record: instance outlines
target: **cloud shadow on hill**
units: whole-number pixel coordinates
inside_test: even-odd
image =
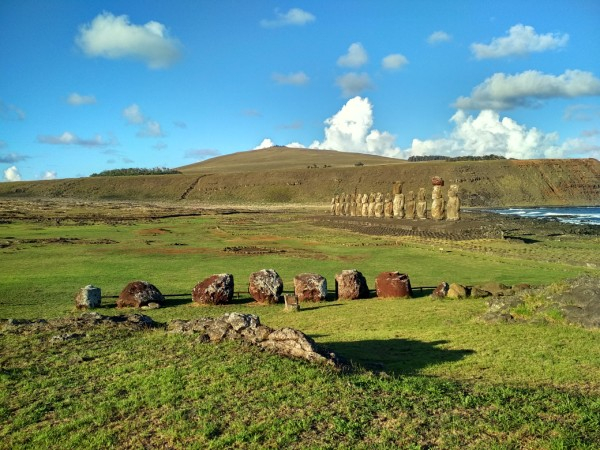
[[[464,349],[456,350],[441,348],[444,344],[450,343],[446,340],[428,342],[406,339],[391,339],[389,340],[367,340],[344,342],[327,342],[326,347],[355,364],[370,370],[385,372],[391,375],[419,375],[421,370],[434,365],[458,361],[474,353],[474,350]]]

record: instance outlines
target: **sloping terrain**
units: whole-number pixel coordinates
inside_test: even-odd
[[[183,174],[175,175],[88,178],[29,182],[0,183],[0,197],[28,197],[137,200],[186,200],[219,204],[270,203],[299,203],[328,204],[335,194],[362,192],[391,192],[394,181],[402,181],[404,194],[424,186],[430,194],[432,175],[441,176],[445,181],[444,196],[450,184],[458,184],[463,207],[595,205],[600,204],[600,162],[592,159],[504,160],[448,162],[444,161],[410,162],[370,155],[321,150],[292,149],[280,147],[274,147],[218,157],[207,161],[180,168]]]

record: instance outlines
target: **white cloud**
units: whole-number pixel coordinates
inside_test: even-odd
[[[7,181],[11,182],[16,181],[21,181],[21,176],[16,166],[12,166],[4,170],[4,180]]]
[[[275,10],[276,19],[264,19],[260,21],[260,25],[267,28],[287,26],[301,26],[315,21],[315,16],[312,14],[299,8],[293,8],[285,13],[281,13],[277,10]]]
[[[140,129],[136,135],[139,137],[163,137],[164,135],[160,123],[152,120],[149,120],[145,122],[144,126]]]
[[[408,59],[404,56],[400,54],[390,54],[382,59],[382,68],[390,70],[395,70],[399,69],[408,64]]]
[[[38,135],[36,140],[40,143],[54,145],[68,145],[90,147],[102,147],[114,144],[112,141],[106,141],[99,135],[89,139],[79,138],[76,134],[66,131],[61,135],[57,136],[51,135]]]
[[[524,107],[538,106],[540,99],[557,98],[569,98],[600,95],[600,80],[591,73],[577,70],[567,70],[564,74],[557,76],[544,74],[535,70],[530,70],[514,75],[508,75],[498,72],[473,89],[470,97],[458,97],[455,106],[460,109],[484,109],[503,110],[512,109],[519,106]]]
[[[25,119],[26,115],[24,111],[18,107],[12,104],[8,104],[0,100],[0,119],[12,121],[14,120],[21,121]]]
[[[431,34],[427,39],[427,42],[432,45],[439,44],[439,43],[448,42],[452,40],[452,36],[445,32],[440,30],[441,31],[436,31]]]
[[[0,163],[14,163],[18,162],[23,161],[29,158],[29,156],[17,154],[18,153],[9,153],[4,155],[0,155]]]
[[[48,170],[44,172],[41,177],[42,180],[52,180],[57,178],[57,173],[56,171],[52,171]]]
[[[368,98],[356,96],[348,101],[336,114],[325,120],[326,127],[324,130],[325,138],[322,142],[314,141],[309,148],[328,149],[353,152],[369,153],[390,156],[398,156],[401,151],[395,144],[395,136],[387,132],[381,132],[373,128],[373,108]]]
[[[303,72],[297,72],[295,73],[291,73],[286,75],[278,73],[274,73],[272,76],[273,80],[279,84],[288,85],[296,85],[298,86],[307,84],[309,81],[309,77]]]
[[[78,35],[75,40],[77,45],[83,50],[86,55],[93,57],[102,57],[110,59],[130,58],[142,61],[153,69],[169,67],[180,58],[180,44],[178,40],[169,36],[168,31],[164,25],[153,20],[143,25],[131,24],[127,15],[115,16],[108,12],[104,12],[93,19],[91,23],[80,26]]]
[[[96,99],[94,95],[81,95],[77,93],[71,93],[67,98],[67,102],[72,105],[77,106],[89,104],[94,104],[96,103]]]
[[[479,156],[494,154],[504,156],[508,158],[525,159],[549,157],[562,157],[566,147],[558,145],[559,137],[557,133],[545,133],[535,128],[528,128],[507,117],[500,118],[497,112],[490,110],[482,110],[476,118],[459,109],[452,117],[450,121],[454,123],[454,128],[448,137],[434,140],[425,140],[413,139],[412,146],[406,152],[408,156],[416,155]]]
[[[142,124],[145,120],[145,118],[137,104],[132,104],[123,110],[122,114],[125,118],[129,124]]]
[[[276,146],[276,144],[269,138],[265,138],[258,146],[254,147],[254,150],[262,149]]]
[[[368,59],[368,56],[366,51],[360,42],[358,42],[350,45],[346,54],[339,57],[337,61],[337,64],[342,67],[346,67],[357,68],[367,63]]]
[[[371,89],[373,85],[369,76],[367,73],[357,73],[351,72],[337,78],[336,83],[342,90],[343,96],[348,97],[354,96],[364,91],[364,90]]]
[[[510,56],[524,56],[534,52],[542,52],[565,47],[569,39],[569,34],[557,34],[549,33],[541,35],[536,33],[534,27],[517,24],[508,30],[508,36],[496,38],[492,39],[490,44],[475,43],[471,45],[471,50],[477,59],[500,58]]]
[[[304,145],[298,142],[292,142],[290,143],[285,145],[286,147],[291,148],[307,148]]]

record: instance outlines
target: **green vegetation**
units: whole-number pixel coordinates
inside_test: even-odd
[[[152,169],[144,168],[129,168],[106,170],[98,173],[94,173],[90,175],[90,177],[111,176],[127,176],[150,175],[163,175],[182,174],[178,170],[161,167],[151,168]]]
[[[319,227],[303,215],[256,212],[110,224],[100,222],[84,225],[64,220],[60,226],[43,226],[35,221],[0,224],[0,259],[7,270],[0,271],[0,318],[47,318],[73,315],[73,297],[78,288],[90,283],[103,288],[102,315],[135,312],[114,309],[115,297],[128,281],[142,278],[156,285],[167,297],[167,307],[142,312],[161,322],[237,311],[259,315],[263,323],[275,328],[288,326],[302,330],[323,345],[354,361],[357,370],[347,374],[279,357],[233,343],[199,344],[193,336],[171,335],[161,329],[142,332],[97,328],[79,338],[55,344],[50,339],[56,332],[0,335],[0,448],[129,448],[152,447],[190,448],[273,447],[352,448],[594,448],[600,440],[600,334],[558,321],[549,323],[484,324],[479,318],[487,307],[485,299],[431,300],[428,289],[443,280],[471,285],[489,281],[545,285],[586,272],[599,275],[600,270],[586,267],[585,261],[600,248],[597,237],[555,240],[549,237],[527,245],[488,239],[464,242],[360,235],[342,230]],[[373,289],[374,278],[382,271],[397,270],[408,273],[416,290],[414,300],[376,299],[305,304],[299,313],[283,313],[283,305],[255,306],[246,294],[248,274],[263,268],[276,268],[289,292],[295,274],[314,271],[326,276],[332,291],[335,273],[348,268],[359,268]],[[196,282],[212,273],[233,272],[238,293],[232,305],[217,307],[191,307],[191,290]],[[227,247],[257,248],[274,252],[225,252]]]

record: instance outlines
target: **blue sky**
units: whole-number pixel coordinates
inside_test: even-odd
[[[498,154],[515,158],[600,158],[600,3],[596,0],[544,1],[339,1],[152,1],[2,0],[0,10],[0,179],[7,181],[78,177],[112,168],[135,167],[176,167],[220,155],[276,144],[361,152],[403,158],[422,154],[467,155]]]

